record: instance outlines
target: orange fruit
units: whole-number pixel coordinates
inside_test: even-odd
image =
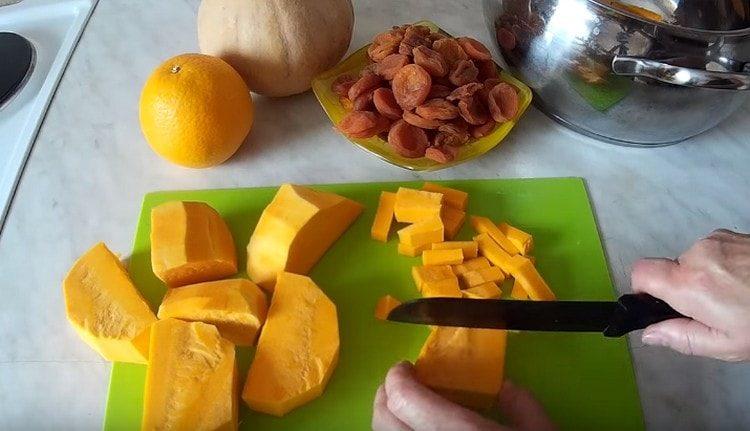
[[[253,124],[254,109],[251,95],[241,76],[225,61],[216,57],[200,54],[184,54],[170,59],[157,67],[148,79],[142,91],[139,106],[139,115],[142,132],[153,150],[162,157],[179,165],[195,168],[204,168],[218,165],[232,156],[243,143]]]

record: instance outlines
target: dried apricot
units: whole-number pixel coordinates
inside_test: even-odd
[[[483,88],[483,84],[476,82],[472,82],[465,85],[458,87],[451,92],[446,98],[446,99],[450,101],[454,101],[473,96],[475,93]]]
[[[471,58],[477,60],[491,60],[491,55],[488,49],[480,42],[472,38],[468,37],[460,37],[456,39],[459,44],[466,54]]]
[[[518,95],[514,87],[506,83],[498,83],[490,92],[487,98],[487,101],[492,118],[496,121],[501,123],[512,119],[517,115],[518,111],[519,100]]]
[[[392,90],[385,88],[378,88],[373,93],[373,100],[376,110],[385,117],[391,119],[399,119],[403,116],[403,111],[398,104],[393,94]]]
[[[382,32],[375,36],[373,40],[373,44],[379,44],[400,43],[403,37],[405,30],[401,30],[397,27],[396,27],[389,30]]]
[[[459,116],[459,112],[456,106],[444,99],[439,98],[435,98],[427,101],[423,104],[417,107],[415,111],[418,115],[426,119],[443,120],[448,120],[453,119]]]
[[[454,160],[456,155],[453,150],[448,150],[456,147],[444,146],[434,146],[426,149],[425,153],[425,157],[439,163],[444,164]]]
[[[417,46],[412,51],[414,59],[414,63],[425,69],[430,75],[438,77],[445,76],[448,72],[448,65],[441,55],[437,52],[425,46]]]
[[[398,154],[404,157],[411,158],[416,158],[424,156],[429,143],[426,133],[421,129],[410,124],[403,120],[400,120],[392,125],[388,134],[388,142]]]
[[[372,106],[373,100],[373,90],[369,90],[364,93],[360,94],[357,98],[352,101],[353,110],[358,111],[362,111],[366,110]]]
[[[430,46],[433,42],[427,37],[430,33],[430,28],[423,26],[414,26],[414,25],[407,28],[399,46],[398,51],[401,54],[412,55],[412,50],[418,46]]]
[[[442,33],[438,32],[431,32],[427,37],[433,42],[440,39],[446,38],[447,36]]]
[[[378,62],[383,60],[387,56],[397,52],[400,43],[396,43],[380,44],[373,43],[368,47],[367,51],[369,58],[374,62]]]
[[[367,73],[359,78],[350,88],[348,94],[348,98],[353,101],[360,95],[368,91],[377,87],[381,84],[382,80],[380,76],[373,73]]]
[[[472,125],[482,125],[488,121],[489,117],[486,106],[475,96],[462,99],[458,102],[458,106],[461,117],[468,123]]]
[[[460,117],[448,123],[444,124],[438,128],[438,132],[435,138],[436,140],[440,139],[440,145],[461,146],[469,141],[470,137],[468,130],[468,124]]]
[[[428,95],[428,99],[440,98],[444,98],[448,96],[451,92],[451,88],[445,85],[437,84],[433,84]]]
[[[463,145],[464,143],[459,135],[441,131],[438,131],[435,135],[433,139],[433,146],[453,146],[457,147]]]
[[[424,129],[437,129],[442,123],[438,120],[434,119],[430,119],[424,118],[417,114],[413,113],[409,111],[403,111],[403,119],[410,124],[417,127]]]
[[[412,110],[425,101],[430,90],[432,84],[430,75],[421,66],[414,64],[410,64],[401,68],[395,75],[391,83],[393,92],[396,100],[403,110]]]
[[[338,125],[339,130],[348,136],[355,138],[367,138],[376,135],[386,129],[389,124],[385,118],[371,111],[353,111],[345,116]]]
[[[341,96],[340,95],[339,100],[342,106],[346,111],[350,111],[354,110],[353,106],[353,102],[345,96]]]
[[[331,89],[336,95],[341,96],[347,96],[350,88],[356,81],[357,79],[351,75],[347,74],[342,74],[333,81],[331,85]]]
[[[392,80],[396,72],[406,65],[409,64],[410,60],[408,56],[403,54],[391,54],[378,63],[374,71],[383,78],[387,80]]]
[[[439,39],[433,42],[432,49],[440,53],[448,64],[449,68],[453,68],[454,64],[462,60],[468,60],[469,58],[456,40],[452,38],[442,38],[444,39]]]
[[[477,80],[478,74],[478,70],[471,60],[461,60],[456,63],[449,76],[449,79],[452,84],[459,87]]]
[[[490,60],[485,61],[476,61],[474,62],[479,71],[478,78],[481,82],[489,79],[497,78],[498,74],[497,72],[497,68],[494,62]]]
[[[487,101],[487,100],[489,93],[494,87],[502,82],[500,79],[496,78],[490,78],[492,79],[488,79],[483,82],[483,87],[480,91],[480,96],[483,100]]]
[[[471,134],[473,137],[478,139],[488,135],[491,133],[497,123],[493,120],[491,120],[486,123],[482,125],[476,126],[472,128]]]
[[[370,63],[361,69],[359,73],[359,77],[362,77],[368,74],[375,74],[377,69],[378,63]]]

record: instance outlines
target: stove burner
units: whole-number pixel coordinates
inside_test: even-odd
[[[15,33],[0,32],[0,108],[9,100],[23,87],[31,73],[34,64],[35,56],[33,45],[25,38]]]

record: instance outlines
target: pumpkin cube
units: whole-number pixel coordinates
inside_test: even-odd
[[[491,265],[487,258],[480,256],[475,258],[467,260],[462,264],[453,266],[453,271],[455,275],[459,276],[466,272],[490,267]]]
[[[460,275],[465,287],[468,288],[473,287],[488,282],[498,282],[502,283],[505,279],[505,275],[499,267],[495,266],[491,266],[491,267],[465,272]]]
[[[441,265],[437,266],[412,266],[412,275],[417,289],[421,292],[425,284],[437,282],[447,279],[454,279],[456,278],[450,266],[446,265]]]
[[[382,320],[386,320],[390,312],[402,302],[390,295],[385,295],[379,299],[376,305],[374,314],[377,319]]]
[[[399,254],[411,257],[415,257],[418,256],[425,250],[429,247],[429,244],[424,244],[420,246],[416,247],[402,243],[398,243],[397,250]]]
[[[252,410],[277,416],[282,416],[294,409],[316,398],[322,394],[337,364],[340,344],[336,306],[310,278],[300,275],[282,272],[278,275],[265,325],[261,333],[253,362],[250,367],[242,395],[243,399]]]
[[[462,292],[463,296],[467,298],[480,299],[500,299],[502,292],[499,286],[494,282],[486,282],[464,290]]]
[[[456,236],[462,227],[465,220],[466,213],[462,211],[449,206],[444,206],[441,213],[441,218],[445,227],[445,238],[450,240]]]
[[[400,187],[396,194],[396,199],[394,207],[394,214],[397,221],[403,223],[416,223],[428,219],[440,216],[443,200],[443,195],[439,193],[435,193],[407,188]]]
[[[237,345],[250,346],[254,344],[261,327],[265,320],[267,312],[266,294],[256,285],[247,279],[228,279],[219,281],[201,283],[168,290],[159,308],[158,315],[159,319],[172,318],[188,321],[199,321],[215,325],[222,336]]]
[[[533,236],[506,223],[501,223],[497,226],[503,234],[515,245],[522,255],[526,255],[533,250]]]
[[[378,206],[374,220],[371,229],[371,237],[376,240],[383,242],[387,242],[390,229],[394,215],[394,209],[396,194],[391,192],[381,192]]]
[[[421,222],[415,223],[403,228],[398,231],[399,238],[401,243],[414,247],[426,246],[427,249],[433,243],[438,242],[442,242],[444,238],[444,227],[442,222],[439,217],[432,217]]]
[[[478,234],[486,233],[504,250],[511,255],[519,254],[519,250],[502,232],[490,219],[478,216],[472,216],[471,221],[472,225]]]
[[[186,322],[176,319],[169,318],[158,321],[152,325],[148,366],[146,372],[143,409],[142,430],[237,430],[237,373],[234,345],[221,337],[215,326],[200,322]]]
[[[237,273],[237,265],[235,247],[231,233],[225,222],[215,210],[203,202],[190,202],[172,201],[154,207],[151,212],[151,256],[152,268],[156,276],[170,287],[175,287],[226,278]]]
[[[423,346],[415,363],[416,377],[424,384],[450,400],[471,408],[484,409],[491,407],[497,399],[503,380],[507,333],[505,330],[451,327],[434,327]]]
[[[148,359],[149,341],[149,329],[156,319],[148,304],[134,285],[119,259],[101,242],[90,249],[76,261],[63,281],[63,291],[67,318],[80,337],[105,359],[111,361],[138,363],[146,363]]]
[[[474,241],[445,241],[440,243],[433,243],[431,247],[433,251],[434,250],[462,249],[463,254],[464,259],[472,259],[478,257],[478,244]]]
[[[426,181],[421,189],[426,191],[443,194],[445,204],[461,211],[465,211],[468,203],[468,193],[456,189],[450,188]]]
[[[247,246],[247,272],[251,280],[270,292],[274,289],[277,274],[281,272],[290,272],[298,274],[307,274],[335,241],[343,234],[362,212],[362,205],[344,197],[331,193],[317,191],[307,187],[288,184],[284,184],[279,189],[271,202],[264,210],[254,230]]]
[[[423,265],[427,266],[430,265],[454,265],[461,264],[464,259],[462,249],[448,249],[444,250],[425,250],[422,254]]]

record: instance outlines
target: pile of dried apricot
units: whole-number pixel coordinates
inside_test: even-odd
[[[480,138],[492,132],[496,125],[514,118],[518,112],[519,98],[515,88],[500,80],[489,50],[480,42],[468,37],[452,38],[421,25],[401,25],[377,35],[367,50],[371,61],[357,77],[347,74],[339,76],[332,84],[332,91],[338,95],[343,106],[350,111],[337,126],[340,131],[353,138],[366,138],[378,135],[388,142],[399,155],[411,158],[426,157],[440,163],[447,163],[455,158],[460,148],[474,138]]]

